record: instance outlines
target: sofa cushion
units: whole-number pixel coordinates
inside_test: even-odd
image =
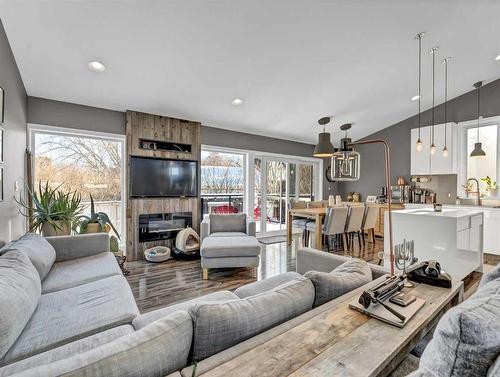
[[[17,250],[11,250],[0,256],[0,347],[0,359],[4,356],[14,343],[25,327],[36,308],[41,294],[41,288],[40,277],[37,271],[26,254]]]
[[[111,252],[105,252],[90,256],[56,263],[55,263],[47,276],[42,283],[42,292],[47,293],[70,288],[111,276],[122,274],[115,257]]]
[[[64,290],[42,295],[36,310],[16,342],[5,356],[5,362],[13,362],[29,356],[55,348],[59,346],[119,325],[130,324],[139,313],[129,286],[127,282],[123,276],[113,276],[104,279]]]
[[[130,325],[124,325],[116,327],[110,329],[76,341],[66,344],[62,346],[7,365],[0,369],[0,377],[5,377],[32,368],[70,357],[74,355],[88,351],[103,344],[107,343],[127,334],[134,332],[134,328]]]
[[[152,377],[163,377],[186,366],[192,339],[192,320],[187,312],[178,311],[153,323],[139,330],[93,349],[56,362],[21,372],[17,377],[68,376],[125,377],[147,376]]]
[[[415,376],[427,375],[446,376],[486,376],[489,369],[494,363],[500,352],[500,280],[494,280],[479,288],[477,292],[458,306],[447,311],[441,319],[437,326],[432,339],[423,353],[420,362],[419,369]]]
[[[244,237],[238,236],[231,236],[217,237],[211,235],[203,240],[200,253],[202,257],[207,258],[238,257],[254,257],[260,255],[261,247],[256,238],[248,236]]]
[[[206,358],[277,325],[297,316],[311,309],[314,299],[314,287],[309,279],[302,277],[279,286],[272,290],[257,295],[222,303],[211,303],[207,302],[196,304],[190,308],[194,324],[194,331],[192,355],[194,361],[198,361]]]
[[[210,228],[210,233],[219,232],[241,232],[246,233],[246,214],[225,214],[223,215],[219,214],[209,214]]]
[[[372,281],[372,272],[367,262],[363,260],[355,258],[351,258],[337,267],[329,273],[314,271],[307,272],[304,276],[308,278],[313,282],[315,289],[315,298],[314,307],[319,306],[348,292]]]
[[[248,236],[246,233],[242,232],[215,232],[210,234],[210,236],[215,237],[225,237]]]
[[[500,277],[500,263],[490,271],[488,273],[484,274],[480,282],[480,287],[484,285],[493,280],[499,279]]]
[[[56,259],[56,254],[54,249],[50,243],[46,241],[43,237],[37,234],[30,233],[25,235],[16,241],[11,243],[8,247],[4,248],[3,252],[10,250],[18,250],[23,252],[27,255],[38,272],[41,280],[43,280],[50,270]]]
[[[143,314],[137,317],[133,320],[132,324],[136,330],[140,329],[151,323],[172,313],[179,310],[188,311],[190,307],[197,303],[204,302],[219,302],[237,299],[239,298],[232,292],[225,290],[219,291],[202,296],[186,301],[185,301]]]
[[[247,284],[235,290],[234,293],[236,295],[240,298],[244,298],[268,291],[275,288],[280,285],[297,279],[303,276],[295,272],[291,271],[261,280],[253,283]]]

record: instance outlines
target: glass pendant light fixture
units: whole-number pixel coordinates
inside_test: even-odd
[[[421,32],[416,35],[415,38],[418,43],[418,77],[418,138],[416,142],[416,150],[420,152],[423,148],[423,144],[422,142],[420,132],[421,134],[421,66],[422,66],[421,62],[422,40],[425,33]]]
[[[477,90],[477,141],[475,144],[474,150],[471,152],[470,157],[481,159],[486,157],[486,153],[485,152],[482,148],[482,144],[480,141],[480,129],[479,125],[480,115],[480,89],[482,85],[482,81],[480,81],[476,83],[475,82],[474,86]]]
[[[352,124],[348,123],[341,126],[340,129],[345,132],[345,137],[341,139],[340,148],[335,152],[331,158],[331,179],[338,181],[357,181],[360,177],[360,154],[353,150],[351,138],[348,137],[348,130],[351,128]]]
[[[440,47],[436,46],[430,49],[430,53],[432,56],[432,115],[431,138],[431,142],[430,151],[431,155],[434,155],[436,151],[436,147],[434,141],[435,116],[435,60],[436,54],[439,48]]]
[[[322,158],[326,158],[330,157],[334,154],[335,150],[331,142],[330,133],[325,130],[326,126],[330,121],[330,117],[324,117],[318,120],[318,124],[323,127],[323,132],[319,133],[319,137],[317,145],[315,147],[313,154],[314,157]]]
[[[442,151],[443,157],[448,157],[449,152],[447,146],[447,109],[448,87],[448,62],[452,59],[449,57],[445,57],[442,61],[445,67],[445,92],[444,105],[445,117],[444,138],[445,136],[444,143],[444,147]]]

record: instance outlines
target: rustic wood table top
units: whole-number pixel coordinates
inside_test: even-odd
[[[325,311],[249,351],[244,353],[204,374],[203,377],[230,376],[246,377],[255,376],[264,377],[291,376],[295,377],[328,376],[358,377],[365,376],[386,376],[395,368],[417,343],[437,322],[443,313],[451,306],[461,302],[463,293],[463,282],[453,282],[452,288],[448,289],[421,284],[404,290],[427,301],[404,328],[399,328],[367,316],[349,308],[348,304],[372,284],[364,286],[324,305]],[[381,281],[385,277],[380,277],[376,282]]]

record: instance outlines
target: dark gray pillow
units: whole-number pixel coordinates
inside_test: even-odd
[[[20,251],[16,250],[12,250],[4,253],[0,258],[0,359],[4,356],[19,336],[35,310],[41,295],[41,286],[40,277],[27,255]]]
[[[190,308],[194,324],[192,355],[194,361],[202,360],[299,315],[311,309],[314,299],[314,288],[310,280],[303,277],[294,280],[281,285],[272,290],[242,299],[232,300],[225,302],[207,302],[196,304]]]
[[[41,280],[43,280],[50,270],[56,259],[56,252],[52,245],[44,238],[38,234],[28,233],[16,241],[12,242],[1,251],[5,252],[9,250],[19,250],[27,255],[38,272]]]
[[[210,233],[221,232],[241,232],[246,233],[246,214],[209,214],[210,228]]]
[[[480,287],[489,282],[500,278],[500,262],[497,266],[487,273],[483,275],[483,276],[480,282]]]
[[[419,368],[419,374],[415,372],[415,376],[426,374],[438,376],[466,376],[473,377],[486,376],[500,354],[500,280],[494,280],[479,288],[477,292],[458,306],[447,311],[438,323],[432,339],[429,343],[421,357]]]
[[[314,307],[319,306],[336,298],[348,292],[372,281],[372,272],[367,262],[353,257],[342,264],[329,273],[316,271],[310,271],[303,275],[311,280],[315,288],[315,298]]]

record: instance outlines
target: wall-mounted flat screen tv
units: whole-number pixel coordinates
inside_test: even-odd
[[[198,194],[197,161],[154,158],[145,157],[131,156],[129,176],[130,184],[130,197],[196,197]]]

